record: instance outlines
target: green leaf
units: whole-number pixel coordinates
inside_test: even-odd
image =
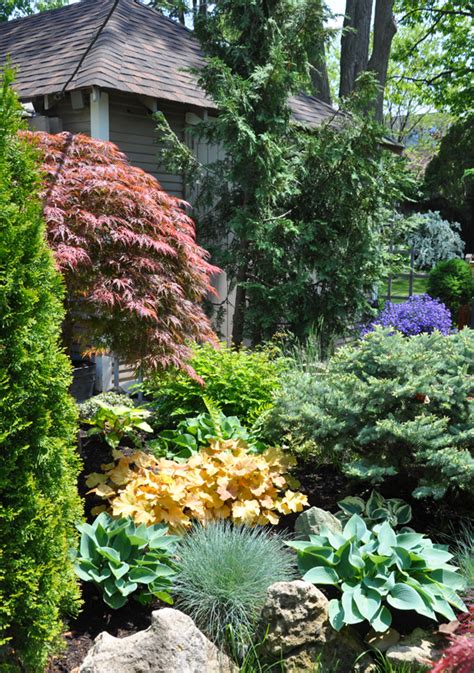
[[[127,602],[127,598],[118,592],[117,592],[110,595],[104,594],[103,599],[106,604],[113,609],[118,609],[124,606]]]
[[[132,581],[144,584],[147,584],[153,581],[158,577],[155,571],[148,567],[143,566],[141,567],[133,567],[129,574],[129,579]]]
[[[425,605],[419,593],[412,587],[406,584],[400,583],[396,583],[387,596],[387,602],[396,609],[403,610],[408,610],[423,611]]]
[[[344,622],[347,624],[354,624],[362,622],[364,619],[364,617],[359,610],[356,603],[354,594],[356,593],[351,591],[352,592],[344,592],[341,599],[344,612]]]
[[[344,611],[341,602],[337,599],[333,599],[329,601],[328,608],[329,620],[331,625],[336,631],[340,631],[344,625]]]
[[[360,585],[355,588],[353,595],[356,605],[360,613],[366,619],[370,622],[380,608],[381,604],[381,597],[379,593],[373,589],[364,589]]]
[[[117,579],[119,579],[125,575],[130,569],[130,567],[127,563],[123,563],[119,566],[116,566],[114,563],[110,565],[110,570]]]
[[[361,540],[367,532],[367,527],[365,523],[362,518],[355,513],[349,520],[346,524],[343,530],[343,535],[345,539],[355,538]]]
[[[379,543],[378,552],[382,555],[387,556],[391,555],[393,547],[397,546],[397,537],[395,533],[389,523],[386,521],[378,527],[377,536],[378,534]]]
[[[324,584],[337,585],[339,581],[338,575],[334,569],[326,567],[316,567],[309,570],[303,577],[304,581],[309,582],[315,584]]]
[[[342,500],[337,503],[340,509],[347,514],[351,515],[356,514],[360,515],[364,513],[365,504],[363,498],[348,496]]]
[[[116,550],[111,547],[98,547],[98,553],[109,561],[117,563],[121,562],[120,556],[117,550]]]
[[[377,612],[370,622],[373,629],[378,632],[383,632],[387,630],[391,625],[392,621],[392,616],[390,610],[386,606],[382,605]]]
[[[429,575],[432,579],[450,589],[461,590],[466,587],[466,582],[462,575],[457,572],[451,570],[441,569],[430,571]]]

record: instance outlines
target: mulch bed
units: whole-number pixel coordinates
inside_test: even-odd
[[[147,628],[150,624],[152,608],[147,608],[132,600],[120,610],[111,610],[104,604],[95,588],[83,582],[84,607],[78,618],[69,624],[69,629],[63,636],[65,644],[64,653],[52,659],[45,673],[70,673],[82,663],[96,636],[105,630],[115,637],[125,637]],[[309,505],[319,507],[335,513],[338,511],[337,502],[348,495],[359,495],[367,499],[371,489],[361,492],[360,485],[351,482],[332,466],[300,462],[296,475],[301,484],[301,490],[308,495]],[[412,504],[414,517],[410,524],[415,530],[424,532],[435,540],[446,542],[441,535],[449,529],[450,524],[455,525],[459,510],[458,503],[451,507],[446,504],[420,501],[413,501],[410,494],[414,485],[394,478],[384,483],[383,493],[384,497],[395,497],[404,499]],[[83,433],[80,440],[79,451],[84,462],[84,469],[79,480],[79,489],[81,496],[85,497],[87,490],[85,479],[88,473],[101,471],[101,464],[111,462],[111,456],[109,447],[95,438],[87,438]],[[294,529],[294,525],[297,514],[293,514],[281,518],[278,529],[291,533]],[[90,507],[99,502],[89,495],[86,499],[86,515],[91,518]],[[420,624],[419,623],[400,625],[402,631],[409,630]]]

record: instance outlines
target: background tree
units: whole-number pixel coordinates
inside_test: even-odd
[[[48,240],[65,279],[68,296],[67,332],[84,336],[92,350],[112,351],[125,361],[152,368],[169,366],[184,367],[188,354],[188,341],[213,339],[213,331],[199,303],[212,291],[209,276],[217,270],[206,262],[207,253],[195,243],[194,223],[185,213],[179,200],[164,192],[155,178],[130,164],[124,155],[111,143],[95,140],[83,135],[28,133],[29,141],[43,152],[46,181],[43,193]]]
[[[78,590],[68,552],[75,541],[74,524],[82,514],[76,487],[78,464],[75,452],[76,415],[75,404],[67,392],[72,380],[70,365],[59,343],[60,327],[63,316],[63,287],[45,240],[45,229],[39,195],[40,185],[36,152],[16,134],[22,123],[22,110],[10,86],[13,76],[7,71],[0,85],[0,443],[1,460],[0,481],[0,670],[7,672],[37,673],[44,670],[47,659],[62,629],[61,616],[65,610],[73,612],[78,608]]]
[[[57,8],[68,4],[68,0],[0,0],[0,21],[3,21],[20,16],[27,15],[40,11]]]

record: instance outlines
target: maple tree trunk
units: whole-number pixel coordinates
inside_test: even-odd
[[[347,0],[341,40],[340,75],[340,86],[339,93],[340,97],[346,97],[353,92],[357,76],[368,68],[369,46],[372,11],[372,0]]]
[[[380,86],[375,105],[375,118],[381,123],[383,119],[383,111],[384,91],[390,55],[392,41],[397,29],[393,12],[394,0],[377,0],[375,9],[374,30],[374,36],[372,53],[367,68],[375,73]]]

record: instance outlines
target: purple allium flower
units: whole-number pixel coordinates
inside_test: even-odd
[[[407,336],[411,336],[422,333],[430,333],[436,330],[447,336],[452,330],[452,320],[450,312],[444,304],[438,300],[432,298],[427,294],[411,296],[406,302],[395,304],[387,301],[385,306],[376,319],[362,329],[360,334],[364,335],[372,331],[376,326],[391,327]]]

